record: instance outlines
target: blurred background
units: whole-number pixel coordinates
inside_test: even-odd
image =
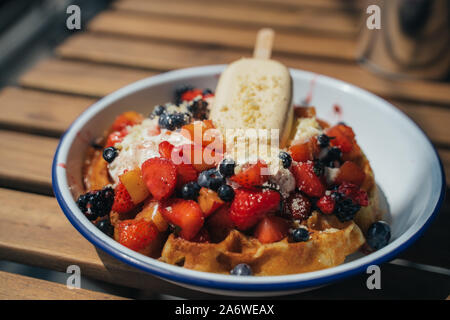
[[[288,66],[331,76],[357,85],[386,99],[408,115],[423,129],[438,150],[448,178],[450,174],[450,108],[449,59],[450,1],[446,0],[118,0],[0,0],[0,148],[4,151],[0,160],[0,298],[77,298],[98,299],[116,296],[131,298],[209,298],[213,296],[174,288],[147,278],[137,271],[102,255],[70,225],[60,210],[52,194],[50,171],[53,154],[60,137],[76,116],[100,98],[131,82],[169,70],[201,65],[228,63],[240,57],[251,55],[257,30],[262,27],[272,27],[276,32],[273,57]],[[363,275],[311,292],[289,297],[293,299],[360,298],[447,298],[450,293],[450,245],[448,229],[450,225],[450,202],[447,198],[439,215],[421,239],[396,259],[382,267],[386,282],[382,292],[367,291]],[[65,271],[69,264],[79,264],[83,275],[82,288],[87,289],[76,295],[68,293],[54,284],[65,284],[68,276]],[[67,10],[73,4],[80,8],[80,29],[68,29],[67,24],[73,12]]]

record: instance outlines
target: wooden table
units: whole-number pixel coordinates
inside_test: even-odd
[[[289,66],[323,74],[353,83],[387,99],[418,123],[434,143],[450,177],[450,84],[428,81],[394,81],[381,78],[358,65],[354,57],[360,13],[360,2],[325,0],[209,0],[119,0],[56,48],[53,57],[40,61],[22,74],[16,85],[4,87],[0,92],[0,216],[0,259],[63,272],[72,264],[80,266],[84,277],[142,290],[144,297],[156,297],[157,292],[193,298],[216,298],[208,295],[178,288],[126,265],[99,251],[79,234],[66,219],[52,195],[50,169],[53,155],[60,136],[79,113],[98,99],[131,82],[169,70],[200,65],[227,63],[251,54],[257,28],[271,26],[277,31],[274,57]],[[448,229],[450,225],[450,202],[448,197],[440,214],[422,238],[395,260],[382,266],[382,290],[369,291],[365,284],[367,275],[362,275],[310,292],[289,297],[296,299],[321,298],[446,298],[450,292],[450,239]],[[75,292],[58,284],[0,271],[0,298],[71,298],[100,299],[117,297],[86,290]]]

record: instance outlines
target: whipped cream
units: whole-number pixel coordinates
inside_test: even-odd
[[[192,142],[178,132],[164,129],[159,130],[158,121],[157,117],[154,119],[145,119],[140,125],[136,125],[128,128],[128,133],[121,143],[116,143],[115,147],[119,149],[119,154],[108,166],[110,175],[116,184],[119,180],[119,176],[126,170],[131,170],[142,165],[142,163],[151,158],[160,157],[158,147],[160,142],[167,141],[176,146],[178,146],[191,143]]]

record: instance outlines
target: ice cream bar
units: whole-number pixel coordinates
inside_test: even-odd
[[[289,137],[293,120],[293,109],[291,100],[292,94],[292,82],[289,71],[284,65],[270,58],[273,39],[273,29],[262,29],[258,34],[253,58],[243,58],[230,64],[222,74],[217,86],[213,105],[211,109],[210,117],[219,129],[280,129],[280,147],[284,146]]]

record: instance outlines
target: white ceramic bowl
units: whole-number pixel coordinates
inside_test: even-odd
[[[291,69],[294,91],[293,102],[300,103],[306,96],[311,98],[311,104],[317,108],[318,116],[333,123],[342,120],[354,128],[358,141],[371,163],[379,187],[386,197],[390,207],[390,221],[392,236],[390,243],[380,250],[365,256],[360,255],[339,266],[319,271],[292,275],[259,277],[239,277],[194,271],[163,263],[135,252],[121,245],[98,230],[82,213],[77,207],[74,198],[82,188],[82,164],[90,141],[101,135],[119,113],[128,110],[135,110],[149,115],[154,105],[170,101],[175,87],[182,84],[188,84],[203,88],[215,88],[219,76],[225,66],[205,66],[169,72],[133,83],[105,97],[93,105],[77,118],[62,138],[55,154],[52,171],[53,187],[56,198],[67,217],[79,232],[96,246],[120,260],[168,281],[187,287],[207,292],[232,295],[255,296],[287,294],[326,284],[339,279],[365,271],[369,265],[382,263],[389,260],[413,243],[423,232],[441,206],[445,191],[445,178],[440,160],[434,148],[422,131],[404,114],[384,100],[366,91],[341,81],[308,72]]]

